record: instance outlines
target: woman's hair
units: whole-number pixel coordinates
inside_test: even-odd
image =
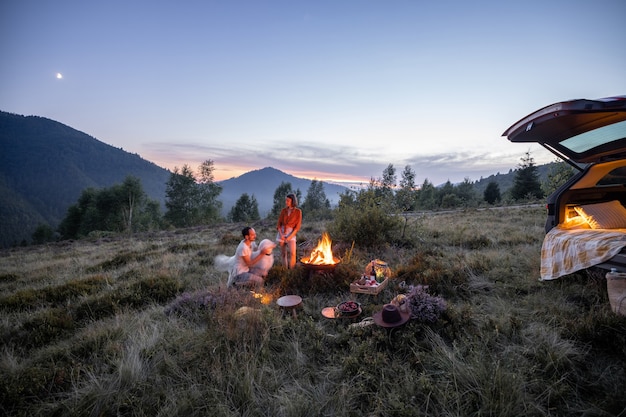
[[[290,198],[292,202],[292,206],[295,207],[299,206],[298,205],[297,197],[292,193],[291,193],[287,195],[286,198]]]

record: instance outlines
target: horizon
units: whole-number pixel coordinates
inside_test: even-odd
[[[216,183],[236,179],[244,175],[257,171],[261,171],[265,169],[273,169],[287,175],[302,179],[311,181],[314,180],[334,185],[342,186],[348,188],[359,188],[366,187],[369,183],[369,179],[367,183],[351,183],[347,182],[343,183],[339,183],[318,178],[303,177],[271,166],[266,166],[261,168],[252,168],[248,171],[244,172],[239,175],[222,180],[215,180]],[[513,168],[504,173],[500,172],[493,173],[476,180],[470,182],[475,183],[490,177],[493,176],[506,175],[514,171],[517,168]],[[447,181],[442,183],[432,184],[436,187],[444,185]],[[422,187],[423,181],[415,184],[418,187]],[[460,181],[458,182],[451,182],[454,186],[464,181]],[[400,180],[400,176],[398,175],[398,181]]]
[[[390,163],[400,172],[409,165],[416,174],[416,183],[456,183],[514,169],[528,150],[538,165],[553,162],[557,158],[538,144],[514,145],[501,135],[509,126],[539,108],[558,102],[581,98],[592,99],[626,94],[626,52],[621,43],[626,37],[626,3],[620,0],[601,0],[600,4],[565,0],[513,2],[434,2],[357,0],[308,2],[257,1],[180,3],[112,0],[105,2],[30,2],[7,0],[0,3],[0,39],[5,65],[0,66],[0,109],[16,114],[36,115],[60,122],[170,170],[186,165],[195,170],[205,159],[214,161],[216,180],[233,178],[263,164],[303,178],[357,184],[379,177]]]

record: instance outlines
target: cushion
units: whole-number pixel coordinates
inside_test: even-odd
[[[578,214],[584,218],[592,229],[609,229],[626,228],[626,209],[617,199],[609,202],[600,203],[576,206],[575,209]]]

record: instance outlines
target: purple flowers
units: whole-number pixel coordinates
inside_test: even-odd
[[[165,312],[169,315],[176,313],[183,315],[188,315],[197,311],[197,310],[210,309],[214,309],[220,300],[219,297],[207,291],[198,291],[194,293],[185,292],[178,297],[167,307]]]
[[[433,323],[437,321],[442,313],[446,308],[446,303],[443,298],[431,295],[427,292],[428,286],[417,285],[408,293],[407,298],[408,303],[411,314],[411,318],[428,323]]]

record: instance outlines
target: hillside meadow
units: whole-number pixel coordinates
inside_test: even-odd
[[[215,254],[234,254],[243,224],[228,224],[131,236],[94,236],[88,239],[0,251],[1,368],[0,397],[3,416],[547,416],[626,416],[626,318],[611,313],[603,271],[588,270],[549,282],[539,282],[539,258],[545,215],[543,208],[529,207],[428,214],[407,218],[402,246],[361,248],[351,242],[333,241],[333,253],[343,260],[333,273],[310,273],[304,269],[285,270],[277,260],[260,295],[225,287],[227,275],[213,268]],[[445,310],[434,323],[413,319],[401,327],[385,329],[367,319],[398,295],[417,285],[427,286],[428,293],[445,300]],[[386,261],[393,271],[388,285],[379,295],[351,294],[349,286],[372,258]],[[347,300],[360,302],[363,312],[355,319],[329,319],[322,316],[322,309]],[[326,229],[325,223],[307,223],[306,218],[299,239],[299,257],[308,253]],[[275,301],[285,294],[298,294],[304,299],[296,317],[283,313]],[[259,239],[274,237],[274,223],[266,220],[254,224]]]

